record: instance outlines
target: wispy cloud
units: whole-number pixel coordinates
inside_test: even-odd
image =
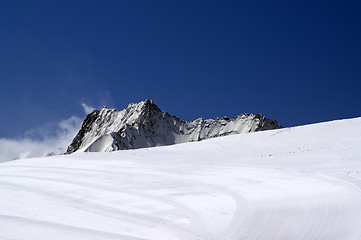
[[[67,148],[70,144],[80,129],[83,119],[76,116],[73,116],[69,118],[55,123],[48,123],[39,128],[26,131],[21,138],[0,138],[0,162],[9,161],[11,160],[27,158],[61,154],[66,152]],[[95,108],[84,103],[81,103],[82,108],[86,114],[91,113]]]
[[[47,124],[40,128],[27,131],[23,137],[15,139],[4,138],[0,138],[0,162],[23,158],[38,157],[57,154],[61,154],[65,152],[67,147],[75,136],[79,130],[82,122],[80,118],[74,116],[54,124]]]
[[[81,107],[82,106],[85,113],[88,114],[92,112],[92,111],[96,109],[97,108],[95,108],[84,103],[81,103]]]

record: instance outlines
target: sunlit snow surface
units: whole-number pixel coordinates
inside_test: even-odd
[[[77,153],[71,155],[13,161],[0,164],[0,239],[22,239],[26,240],[73,239],[79,240],[106,239],[202,240],[242,239],[253,240],[361,240],[361,118],[357,118],[293,128],[229,136],[198,142],[162,147],[105,153]]]

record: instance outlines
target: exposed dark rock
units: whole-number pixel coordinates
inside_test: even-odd
[[[72,153],[79,149],[80,146],[82,142],[82,140],[86,132],[87,133],[89,131],[92,125],[95,121],[97,118],[99,114],[99,110],[94,110],[92,113],[88,114],[84,121],[80,130],[73,140],[72,142],[67,149],[67,153]]]

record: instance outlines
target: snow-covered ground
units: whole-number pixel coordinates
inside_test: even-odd
[[[244,240],[361,240],[361,118],[357,118],[291,128],[223,137],[197,142],[161,147],[105,153],[76,153],[71,155],[19,160],[0,164],[0,239],[72,240],[107,239],[202,240]]]

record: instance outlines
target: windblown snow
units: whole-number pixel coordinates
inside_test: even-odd
[[[184,121],[161,110],[158,107],[152,100],[148,99],[139,103],[135,103],[129,104],[127,108],[121,111],[104,107],[100,111],[96,110],[89,114],[85,120],[81,129],[68,148],[68,153],[79,152],[106,152],[120,150],[170,145],[181,143],[199,141],[220,136],[281,128],[276,121],[268,119],[260,114],[255,115],[251,114],[244,114],[236,116],[231,119],[224,117],[205,120],[201,118],[191,122]]]
[[[0,239],[33,240],[66,239],[89,240],[95,239],[154,240],[318,240],[361,240],[361,118],[356,118],[298,127],[221,137],[198,142],[185,143],[171,146],[112,152],[94,153],[86,152],[60,156],[19,160],[0,164]],[[103,141],[108,141],[112,137],[105,135]]]

